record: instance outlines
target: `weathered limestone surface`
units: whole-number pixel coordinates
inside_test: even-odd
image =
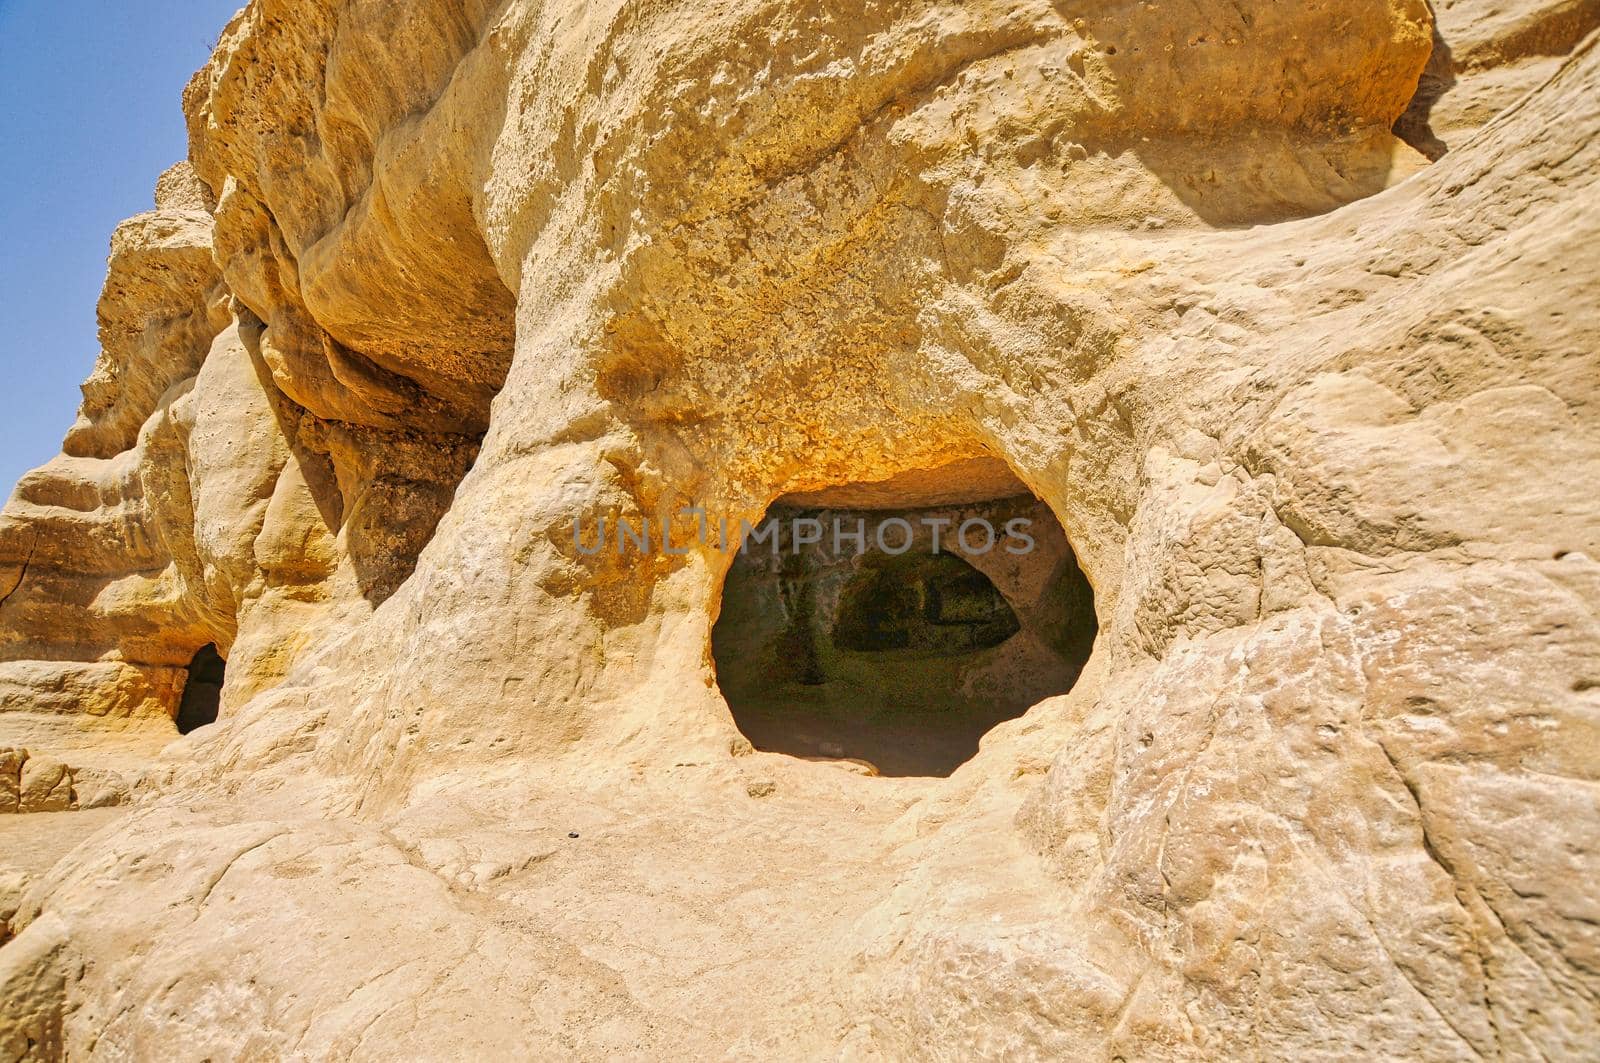
[[[1600,7],[1590,0],[1111,3],[990,2],[251,0],[184,95],[192,150],[112,243],[98,360],[62,455],[22,480],[0,518],[0,812],[0,1049],[5,1058],[673,1057],[905,1059],[1586,1058],[1600,1037],[1600,365]],[[755,522],[778,498],[915,507],[978,500],[998,466],[1051,509],[1093,588],[1100,635],[1077,686],[989,733],[979,754],[947,780],[873,778],[830,764],[751,751],[716,686],[711,637],[730,554],[581,553],[572,522],[672,517],[683,506]],[[228,659],[220,722],[180,739],[173,722],[190,659],[210,643]]]

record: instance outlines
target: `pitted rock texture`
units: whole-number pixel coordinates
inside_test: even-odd
[[[102,349],[62,455],[22,480],[0,518],[0,748],[0,785],[8,852],[0,872],[0,1053],[10,1058],[604,1057],[858,1059],[1585,1058],[1600,1037],[1600,546],[1600,193],[1600,12],[1590,0],[1120,3],[997,2],[251,0],[185,93],[191,159],[160,179],[156,208],[117,230],[100,310]],[[1075,684],[991,730],[949,778],[875,777],[845,756],[793,757],[755,749],[719,690],[713,642],[732,552],[582,551],[573,524],[662,522],[693,543],[694,515],[755,522],[774,504],[914,510],[1010,498],[1018,485],[1050,511],[1091,588],[1098,635]],[[174,722],[197,651],[211,644],[227,659],[219,720],[180,739]]]

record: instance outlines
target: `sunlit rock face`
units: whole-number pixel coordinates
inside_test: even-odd
[[[1600,352],[1600,12],[1588,3],[987,3],[252,1],[185,92],[191,154],[112,240],[98,359],[61,455],[16,486],[0,529],[0,1043],[11,1056],[886,1058],[1582,1058],[1600,1038],[1596,873],[1600,860],[1600,528],[1596,350]],[[951,520],[1016,511],[1042,529],[1035,554],[830,549],[740,555],[721,529],[779,514]],[[598,551],[583,531],[628,524],[655,537]]]

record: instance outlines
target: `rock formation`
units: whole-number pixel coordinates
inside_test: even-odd
[[[0,984],[0,1056],[7,1058],[831,1058],[865,1059],[1584,1058],[1600,1040],[1600,353],[1600,5],[1591,0],[1116,3],[900,0],[896,3],[250,0],[184,94],[191,153],[112,239],[98,359],[60,457],[22,479],[0,519],[0,813]],[[807,753],[740,730],[734,701],[793,645],[827,659],[793,685],[828,685],[839,655],[970,647],[972,666],[894,658],[893,684],[933,676],[963,699],[1046,693],[950,773],[883,771],[842,729]],[[737,554],[696,522],[758,523],[770,513],[1040,512],[1059,569],[778,567],[724,600]],[[650,524],[687,549],[587,548],[573,530]],[[915,743],[915,704],[893,721]]]

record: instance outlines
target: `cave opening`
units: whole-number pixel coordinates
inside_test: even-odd
[[[225,662],[214,644],[208,644],[197,651],[189,664],[187,677],[180,701],[176,721],[180,734],[186,735],[199,728],[215,722],[219,714],[221,694],[225,678]]]
[[[1044,699],[1070,690],[1087,662],[1097,631],[1093,592],[1054,513],[1003,467],[999,474],[941,476],[932,474],[779,498],[758,528],[772,534],[748,537],[728,571],[711,644],[718,682],[737,726],[756,749],[810,759],[863,761],[883,776],[942,777],[973,757],[985,733]]]

